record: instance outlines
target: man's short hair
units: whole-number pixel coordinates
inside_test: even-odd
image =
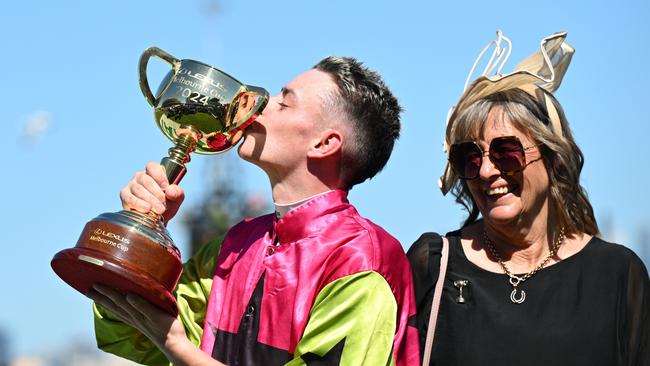
[[[375,176],[384,167],[390,156],[395,142],[399,138],[400,130],[400,114],[402,110],[396,98],[385,84],[379,74],[369,69],[356,59],[348,57],[340,57],[330,56],[321,61],[313,68],[331,75],[338,87],[337,93],[327,96],[323,108],[330,113],[336,113],[340,119],[349,125],[349,133],[342,149],[341,178],[347,189],[351,188],[355,185]]]

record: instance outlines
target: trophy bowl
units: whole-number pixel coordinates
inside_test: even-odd
[[[268,92],[262,88],[244,84],[226,73],[202,62],[186,59],[180,60],[158,48],[150,47],[142,54],[139,65],[140,87],[146,99],[154,109],[154,117],[161,131],[175,144],[161,162],[170,184],[178,184],[186,172],[185,163],[189,162],[192,151],[202,154],[216,154],[224,152],[236,145],[243,136],[243,131],[262,112],[268,101]],[[103,213],[86,224],[75,246],[58,252],[51,261],[51,266],[60,278],[81,293],[87,294],[96,283],[111,287],[123,294],[135,293],[174,316],[178,313],[176,302],[172,293],[181,275],[182,267],[181,255],[171,238],[161,217],[152,212],[145,214],[128,210],[112,213]],[[155,95],[150,90],[147,75],[147,65],[152,56],[158,57],[169,64],[172,68],[163,79]]]

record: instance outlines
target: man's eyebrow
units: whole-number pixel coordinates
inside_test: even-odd
[[[292,99],[298,99],[296,94],[293,89],[288,88],[286,87],[282,87],[281,92],[282,96],[284,97],[291,96]]]

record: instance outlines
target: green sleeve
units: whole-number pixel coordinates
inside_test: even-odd
[[[397,303],[388,283],[378,272],[369,271],[346,276],[330,283],[320,291],[312,307],[308,323],[294,353],[294,359],[286,364],[289,366],[327,363],[341,365],[394,365],[392,352],[393,342],[396,329]]]
[[[182,273],[174,293],[178,304],[179,313],[178,317],[183,324],[188,338],[198,346],[201,340],[208,299],[212,284],[216,261],[220,248],[220,243],[215,241],[206,244],[188,261],[184,264]],[[140,332],[128,325],[119,321],[111,313],[93,303],[95,330],[97,344],[100,349],[145,365],[171,365],[164,355]]]

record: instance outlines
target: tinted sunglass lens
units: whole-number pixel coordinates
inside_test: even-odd
[[[506,173],[513,173],[521,170],[524,165],[524,151],[520,142],[516,137],[509,138],[495,139],[491,142],[489,155],[491,160],[500,171]]]
[[[481,165],[482,153],[476,144],[469,142],[451,145],[450,154],[450,160],[451,166],[454,171],[460,178],[467,179],[472,179],[478,176],[478,173]]]

